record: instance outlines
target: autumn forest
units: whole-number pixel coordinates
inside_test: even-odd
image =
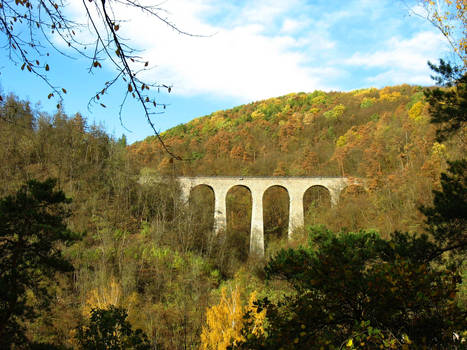
[[[12,204],[14,193],[27,183],[21,193],[33,196],[42,183],[42,191],[61,190],[72,202],[62,201],[68,212],[60,216],[71,233],[53,245],[70,267],[43,276],[36,271],[37,284],[25,288],[20,300],[26,311],[2,322],[2,331],[15,339],[28,339],[38,346],[93,349],[99,333],[103,338],[102,320],[109,316],[121,330],[125,325],[134,335],[120,334],[119,341],[127,348],[181,349],[185,348],[224,349],[230,346],[242,348],[274,348],[282,344],[289,348],[338,348],[343,341],[346,348],[400,348],[408,345],[441,347],[447,338],[426,338],[427,329],[451,339],[453,330],[465,338],[465,308],[467,304],[466,270],[460,254],[428,262],[422,251],[436,254],[439,231],[429,228],[433,199],[448,188],[449,181],[465,174],[465,170],[453,169],[452,161],[465,156],[465,126],[442,142],[437,135],[438,126],[430,122],[429,90],[416,86],[404,85],[379,89],[371,88],[343,93],[329,92],[296,93],[216,112],[163,132],[164,143],[183,160],[173,160],[154,137],[127,146],[124,136],[116,140],[97,125],[90,124],[81,115],[67,116],[60,110],[50,116],[12,95],[2,96],[0,126],[1,189],[3,209]],[[282,188],[270,188],[263,198],[266,251],[264,258],[248,255],[251,203],[249,192],[244,188],[233,188],[227,195],[228,221],[227,230],[213,235],[213,192],[207,188],[195,188],[188,203],[182,203],[176,177],[180,175],[344,176],[366,178],[367,188],[348,187],[337,205],[331,208],[326,190],[309,191],[305,195],[306,226],[296,230],[293,241],[287,241],[288,199]],[[356,323],[347,324],[346,317],[333,309],[335,304],[348,305]],[[412,310],[398,334],[392,334],[404,309]],[[332,317],[342,317],[340,327],[332,327]],[[363,298],[357,310],[351,303],[355,297]],[[392,310],[385,317],[377,314],[380,308]],[[458,239],[465,239],[465,227],[461,227]],[[323,329],[309,329],[320,321]],[[372,298],[381,298],[382,304],[375,305]],[[460,199],[465,207],[465,186]],[[340,294],[333,288],[345,284]],[[143,177],[155,179],[149,182],[139,181]],[[317,309],[321,301],[327,311]],[[365,315],[365,308],[376,314]],[[308,269],[297,272],[298,265]],[[361,316],[354,315],[362,307]]]
[[[221,34],[190,33],[171,20],[168,1],[160,4],[130,0],[88,0],[75,7],[65,1],[0,0],[0,42],[6,60],[0,79],[19,88],[18,95],[37,89],[33,77],[47,88],[40,92],[54,108],[42,108],[40,103],[0,90],[0,350],[142,350],[429,349],[467,349],[467,44],[465,0],[421,0],[405,2],[404,13],[424,23],[400,20],[401,10],[391,2],[337,2],[306,2],[289,6],[236,2],[195,2],[181,6],[182,23],[195,23]],[[185,199],[180,176],[342,177],[348,180],[337,201],[325,187],[311,186],[303,195],[304,225],[295,226],[290,218],[290,200],[286,188],[272,185],[263,193],[259,210],[248,187],[234,186],[226,191],[226,225],[219,228],[214,221],[216,201],[214,190],[206,185],[195,186]],[[232,97],[260,76],[261,96],[277,96],[217,111],[160,132],[157,117],[171,105],[160,100],[173,92],[170,80],[182,76],[182,92],[172,99],[197,108],[199,95],[208,95],[210,103],[218,103],[223,92]],[[123,111],[131,111],[132,121],[143,119],[148,130],[132,143],[79,113],[66,113],[64,106],[68,92],[60,75],[79,90],[92,90],[87,110],[98,107],[123,125]],[[250,249],[250,228],[258,223],[251,209],[263,214],[264,253]],[[328,79],[327,73],[343,80],[359,79],[352,87],[333,92],[318,83]],[[165,73],[142,56],[141,41],[148,45],[147,50],[167,67]],[[421,59],[450,56],[427,64],[433,82],[423,83]],[[281,84],[290,77],[296,89],[268,90],[268,84]],[[355,90],[366,82],[387,79],[396,78],[371,87]],[[78,65],[87,66],[88,82],[84,84]],[[242,72],[219,63],[234,62]],[[218,81],[225,83],[218,97]]]

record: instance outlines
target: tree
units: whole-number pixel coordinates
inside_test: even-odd
[[[225,350],[228,345],[239,340],[241,330],[243,326],[242,319],[244,311],[240,296],[240,291],[237,287],[232,291],[230,297],[228,296],[225,288],[222,288],[221,293],[221,298],[218,305],[214,305],[207,310],[206,315],[206,325],[203,329],[201,336],[201,349],[206,350]]]
[[[65,220],[70,214],[66,207],[70,201],[62,191],[54,191],[55,181],[50,179],[43,182],[32,180],[25,185],[13,196],[8,196],[0,200],[0,348],[9,349],[13,344],[20,345],[28,342],[25,336],[23,324],[24,320],[33,320],[38,315],[28,301],[28,293],[33,295],[42,302],[43,307],[47,308],[51,294],[48,289],[48,281],[52,280],[56,272],[69,272],[73,270],[71,263],[63,257],[58,244],[70,244],[79,237],[67,228]]]
[[[438,125],[437,134],[438,141],[443,141],[460,130],[467,121],[467,73],[463,72],[461,67],[452,66],[441,59],[438,66],[429,63],[430,68],[438,75],[434,77],[437,84],[446,88],[425,89],[425,96],[429,104],[429,109],[431,117],[431,122]],[[465,140],[462,140],[465,145]]]
[[[437,74],[433,78],[437,84],[444,88],[425,89],[425,96],[429,104],[429,109],[431,116],[431,122],[438,125],[437,134],[438,141],[445,141],[454,134],[458,134],[461,141],[465,147],[464,132],[467,118],[467,4],[464,0],[423,0],[421,3],[426,11],[426,18],[446,37],[454,52],[460,59],[460,64],[452,64],[441,59],[438,66],[428,62],[429,67]],[[421,207],[421,212],[426,215],[427,229],[438,242],[443,242],[434,256],[440,256],[445,252],[464,253],[467,245],[467,233],[466,229],[467,217],[467,163],[465,159],[449,162],[448,173],[441,174],[441,181],[442,191],[434,191],[434,202],[432,207]]]
[[[162,83],[145,81],[141,77],[149,67],[149,62],[138,56],[135,49],[128,45],[119,33],[120,28],[126,20],[118,16],[127,9],[136,9],[164,23],[180,34],[191,35],[181,30],[167,19],[159,5],[144,5],[138,0],[96,0],[82,1],[82,6],[86,16],[87,24],[77,22],[67,14],[68,3],[64,0],[46,1],[40,0],[0,0],[0,35],[5,39],[9,60],[32,73],[45,82],[50,89],[48,98],[57,98],[59,108],[67,91],[65,87],[55,86],[48,77],[48,73],[53,67],[47,62],[51,51],[69,57],[69,53],[59,48],[54,42],[58,41],[69,47],[75,54],[89,62],[89,73],[96,69],[100,69],[105,61],[114,68],[115,74],[89,101],[106,108],[101,99],[118,83],[124,84],[125,94],[120,110],[120,121],[123,106],[129,96],[137,100],[141,106],[147,121],[164,148],[171,156],[175,157],[166,146],[160,137],[151,118],[161,108],[165,109],[166,105],[158,102],[150,92],[164,88],[170,93],[172,87]],[[90,35],[91,42],[81,36],[83,31]]]
[[[467,251],[467,160],[463,159],[458,161],[448,162],[449,166],[448,173],[441,174],[441,191],[434,190],[434,197],[433,206],[427,207],[425,206],[420,209],[426,217],[427,230],[439,244],[438,249],[433,254],[432,258],[441,256],[445,252],[450,252],[457,255],[461,255]]]
[[[203,328],[201,336],[201,350],[225,350],[228,346],[245,340],[241,332],[243,327],[247,325],[250,332],[256,336],[262,335],[264,331],[263,326],[265,315],[265,311],[259,312],[255,304],[256,300],[256,292],[251,293],[248,304],[243,307],[240,296],[240,290],[237,286],[228,298],[225,287],[221,289],[221,299],[218,304],[207,309],[206,316],[206,324]],[[244,313],[251,315],[247,320],[243,317]]]
[[[457,306],[456,298],[460,277],[457,269],[446,266],[441,268],[427,260],[438,249],[437,244],[429,241],[427,235],[415,236],[404,233],[394,233],[390,240],[384,240],[374,232],[343,233],[335,234],[321,227],[311,228],[309,245],[305,248],[282,250],[268,263],[265,270],[268,279],[277,278],[287,280],[295,292],[284,296],[277,302],[273,303],[266,298],[257,303],[257,311],[266,310],[265,332],[260,335],[252,335],[246,326],[243,330],[245,341],[236,347],[242,349],[317,349],[358,348],[365,349],[384,348],[396,349],[412,347],[443,348],[457,345],[452,335],[467,330],[466,311]]]
[[[126,310],[112,305],[105,309],[93,309],[91,313],[89,326],[82,326],[78,327],[76,336],[80,349],[87,350],[121,350],[125,349],[134,350],[147,350],[151,349],[151,345],[145,334],[139,329],[133,330],[130,323],[126,320],[127,314]]]
[[[467,65],[467,15],[466,17],[467,3],[463,0],[418,0],[419,9],[412,10],[412,13],[423,18],[424,18],[434,25],[443,35],[447,40],[453,51],[460,60],[465,69]],[[423,11],[417,11],[421,9]]]
[[[436,74],[433,78],[437,84],[449,89],[426,89],[425,96],[430,105],[431,123],[438,124],[437,137],[438,141],[443,141],[460,129],[467,120],[467,48],[467,3],[463,0],[419,0],[416,7],[410,10],[414,14],[427,20],[442,33],[451,47],[454,57],[451,63],[441,60],[438,66],[428,61],[430,67]]]
[[[438,124],[437,137],[438,141],[443,141],[463,127],[467,119],[467,14],[467,3],[463,0],[420,0],[418,10],[412,10],[412,13],[429,21],[442,33],[451,47],[455,57],[451,63],[445,61],[441,59],[439,65],[428,62],[429,67],[437,74],[433,78],[437,84],[448,89],[442,89],[438,88],[425,90],[425,96],[430,106],[431,122]]]

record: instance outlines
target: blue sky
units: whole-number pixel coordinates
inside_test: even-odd
[[[214,111],[293,92],[310,92],[318,89],[328,91],[347,91],[360,88],[405,84],[431,85],[430,72],[425,62],[449,57],[447,44],[434,27],[419,17],[410,14],[411,1],[387,0],[317,0],[313,1],[295,0],[284,1],[169,0],[160,5],[166,10],[166,16],[182,30],[205,37],[182,36],[162,24],[135,12],[125,10],[124,15],[129,20],[121,25],[122,32],[132,45],[142,50],[141,55],[155,66],[144,78],[174,86],[171,95],[163,92],[156,96],[159,101],[169,105],[164,113],[155,117],[156,128],[161,131]],[[90,76],[87,72],[89,62],[54,55],[47,59],[51,66],[50,79],[57,85],[65,87],[68,91],[64,104],[65,112],[70,115],[80,111],[91,122],[102,124],[108,132],[118,137],[125,133],[129,142],[139,141],[152,134],[138,105],[129,102],[125,107],[122,120],[127,130],[120,124],[118,113],[123,94],[118,88],[105,97],[106,110],[95,104],[88,109],[88,101],[112,76],[111,67],[104,64],[103,69]],[[57,101],[47,100],[49,89],[43,82],[9,61],[7,52],[2,48],[0,66],[0,87],[3,93],[14,93],[22,99],[27,99],[41,111],[53,114]],[[69,14],[78,19],[81,15],[80,2],[76,1],[70,5]]]

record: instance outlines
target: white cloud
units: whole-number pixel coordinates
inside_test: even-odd
[[[352,56],[343,62],[347,65],[368,68],[376,68],[384,71],[374,76],[366,80],[373,83],[379,81],[385,84],[398,84],[402,83],[425,84],[429,84],[431,80],[429,76],[429,70],[426,64],[428,60],[435,61],[439,56],[447,47],[441,35],[433,32],[426,31],[415,34],[412,38],[404,39],[393,37],[382,44],[382,49],[371,53],[356,53]]]
[[[280,1],[263,1],[241,8],[230,9],[238,12],[238,18],[228,26],[210,24],[201,18],[200,14],[213,9],[201,8],[200,2],[189,1],[189,9],[184,5],[186,1],[177,1],[174,7],[169,9],[170,13],[178,14],[173,20],[185,30],[203,34],[217,33],[212,36],[201,38],[182,36],[163,26],[151,26],[148,18],[141,18],[136,22],[128,23],[130,37],[138,38],[134,41],[138,46],[146,48],[145,55],[162,68],[149,72],[149,77],[174,85],[174,92],[186,95],[207,94],[240,98],[245,101],[280,95],[294,91],[309,91],[318,88],[327,89],[323,79],[323,71],[310,68],[306,64],[309,59],[304,51],[310,43],[308,38],[295,37],[284,32],[272,35],[265,34],[270,30],[271,26],[289,21],[284,15],[293,3]],[[314,41],[317,48],[331,47],[332,43],[323,39]],[[140,28],[155,28],[150,31],[143,32]]]
[[[145,76],[151,80],[173,85],[175,94],[186,96],[207,95],[239,98],[244,102],[299,91],[311,91],[315,89],[346,89],[339,85],[339,79],[358,79],[372,84],[381,80],[385,84],[411,83],[424,84],[429,82],[429,74],[426,67],[426,60],[438,58],[443,45],[440,36],[429,31],[420,31],[405,39],[405,33],[386,34],[383,27],[367,30],[382,30],[380,41],[373,43],[379,50],[356,52],[348,58],[348,53],[342,50],[345,31],[334,33],[333,29],[350,19],[363,18],[379,23],[385,15],[386,1],[375,6],[370,0],[352,0],[348,6],[325,6],[317,9],[302,0],[267,0],[234,2],[210,0],[169,0],[162,4],[166,12],[161,14],[166,16],[182,30],[190,33],[208,35],[204,37],[194,37],[181,35],[164,24],[133,9],[119,9],[129,21],[121,24],[121,34],[129,39],[129,45],[144,49],[142,56],[157,67]],[[378,71],[373,77],[366,78],[364,70],[370,68]]]
[[[310,69],[303,65],[305,59],[301,53],[292,50],[297,44],[295,39],[287,36],[270,38],[260,34],[261,27],[252,25],[238,28],[228,31],[220,31],[214,37],[205,39],[194,39],[184,38],[181,46],[171,49],[172,53],[163,57],[159,60],[163,70],[164,80],[172,80],[181,93],[188,94],[195,94],[200,93],[239,97],[248,100],[272,96],[299,90],[309,90],[322,85],[319,79],[312,74]],[[156,55],[159,49],[155,48],[147,52],[148,56]]]
[[[434,84],[432,80],[425,69],[422,73],[417,73],[405,71],[395,70],[397,69],[392,69],[368,78],[367,79],[368,83],[372,86],[377,87],[392,85],[403,84],[402,83],[425,86]]]
[[[302,21],[286,18],[282,24],[281,31],[283,33],[293,33],[299,30],[305,26],[307,24]]]

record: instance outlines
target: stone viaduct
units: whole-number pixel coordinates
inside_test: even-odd
[[[291,237],[292,232],[295,227],[304,225],[304,211],[303,200],[305,192],[310,188],[316,186],[320,186],[325,188],[329,191],[331,200],[331,205],[337,205],[341,191],[346,187],[352,184],[359,184],[357,181],[342,177],[251,177],[213,176],[209,177],[177,177],[181,186],[183,199],[188,201],[192,188],[201,185],[205,185],[211,188],[214,193],[215,203],[214,218],[215,232],[226,228],[227,220],[226,197],[229,190],[235,186],[243,186],[250,190],[252,201],[252,208],[250,242],[250,253],[264,255],[263,202],[263,195],[267,189],[273,186],[279,186],[284,188],[288,192],[289,200],[289,221],[288,236]]]

